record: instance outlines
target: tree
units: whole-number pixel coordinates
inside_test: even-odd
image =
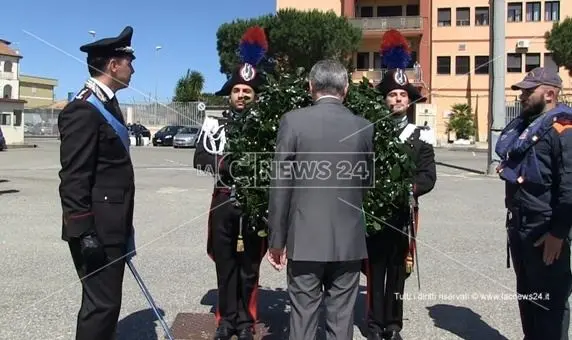
[[[181,77],[178,81],[175,90],[175,95],[173,99],[174,102],[191,102],[198,101],[201,95],[202,90],[204,85],[204,77],[200,72],[196,71],[187,70],[186,75]]]
[[[248,27],[256,25],[264,28],[269,42],[269,50],[266,54],[270,61],[275,61],[282,71],[294,72],[298,66],[309,70],[313,64],[322,59],[331,58],[341,61],[349,68],[351,61],[350,55],[358,49],[361,39],[361,30],[348,22],[346,18],[336,15],[333,11],[323,12],[318,10],[308,11],[301,11],[293,9],[284,9],[279,11],[274,15],[267,15],[252,19],[244,20],[240,19],[221,25],[217,32],[217,46],[220,62],[220,72],[229,76],[239,62],[237,50],[241,37]],[[268,70],[271,65],[266,65]]]
[[[452,107],[452,112],[450,116],[449,122],[447,124],[447,132],[454,131],[456,135],[457,139],[469,139],[470,136],[474,136],[476,129],[474,125],[474,118],[471,106],[465,103],[460,104],[454,104]]]
[[[236,120],[231,121],[227,127],[227,146],[229,154],[226,159],[232,163],[232,179],[230,184],[235,185],[237,200],[242,206],[251,223],[263,231],[266,226],[264,220],[267,216],[267,212],[270,177],[270,165],[274,155],[276,137],[280,119],[284,113],[297,108],[309,106],[312,102],[308,89],[307,74],[301,69],[294,73],[281,73],[277,75],[268,75],[268,82],[262,91],[260,98],[248,111],[238,115]],[[365,78],[360,84],[351,84],[345,105],[355,113],[363,116],[375,124],[374,148],[375,154],[375,184],[369,191],[363,207],[365,212],[366,228],[369,233],[379,232],[384,226],[384,218],[388,217],[397,208],[409,203],[414,164],[408,155],[409,149],[400,142],[389,110],[383,103],[381,95],[377,90],[370,87],[368,82]]]
[[[545,45],[548,50],[552,52],[552,57],[554,61],[559,67],[562,66],[566,67],[570,71],[572,71],[572,18],[567,18],[559,22],[554,22],[552,30],[545,33]]]

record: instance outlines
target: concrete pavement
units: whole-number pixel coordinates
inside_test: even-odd
[[[418,242],[420,259],[421,291],[417,289],[417,272],[406,282],[405,323],[403,333],[404,339],[522,339],[516,300],[507,295],[515,292],[514,270],[506,268],[506,237],[504,229],[503,186],[498,179],[439,165],[438,183],[433,192],[421,199],[420,232]],[[0,255],[3,259],[0,265],[0,339],[73,339],[76,315],[80,302],[80,287],[66,244],[60,240],[61,212],[58,194],[58,141],[37,141],[38,149],[14,149],[0,154]],[[214,303],[213,290],[216,286],[214,264],[206,255],[206,223],[213,179],[191,169],[193,150],[145,147],[132,150],[136,174],[136,199],[135,218],[138,252],[134,262],[170,326],[178,313],[209,313]],[[162,339],[162,331],[130,273],[126,270],[123,304],[119,326],[119,340],[136,339],[141,340]],[[262,266],[260,308],[261,318],[271,325],[276,339],[281,339],[288,321],[285,273],[273,271],[265,260]],[[437,160],[485,170],[486,154],[436,150]],[[362,339],[357,325],[362,325],[365,308],[363,288],[356,307],[356,326],[355,339]]]

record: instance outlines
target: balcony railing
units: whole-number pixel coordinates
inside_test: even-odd
[[[350,23],[364,31],[381,31],[393,29],[402,30],[418,30],[422,29],[423,19],[419,16],[403,16],[401,17],[366,17],[350,18],[348,19]]]
[[[16,76],[14,72],[0,72],[0,79],[7,80],[16,80]]]
[[[388,71],[388,69],[364,70],[356,69],[352,74],[352,81],[361,81],[363,77],[365,77],[372,81],[376,84],[380,82]],[[417,69],[412,68],[410,69],[406,69],[405,72],[407,76],[410,83],[421,83],[423,79],[423,76],[421,68]]]

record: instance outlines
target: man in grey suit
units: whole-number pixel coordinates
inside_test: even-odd
[[[342,104],[348,90],[348,71],[338,62],[324,59],[312,67],[309,78],[310,89],[314,102],[313,106],[286,113],[281,120],[278,133],[269,201],[269,261],[278,271],[287,265],[288,290],[291,302],[290,340],[315,339],[318,324],[319,310],[324,290],[326,314],[326,333],[328,339],[348,340],[353,338],[353,311],[358,291],[361,260],[367,257],[365,228],[361,211],[355,207],[361,207],[367,190],[373,184],[373,125],[367,120],[354,114]]]

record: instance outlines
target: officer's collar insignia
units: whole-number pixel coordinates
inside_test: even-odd
[[[395,81],[398,85],[403,86],[407,84],[408,83],[408,79],[405,73],[402,69],[397,69],[395,73],[394,74],[394,79]]]
[[[246,63],[241,67],[240,71],[240,75],[243,80],[247,82],[250,81],[255,78],[256,74],[256,71],[253,66],[248,63]]]
[[[89,88],[101,101],[105,103],[106,102],[109,100],[100,87],[94,82],[90,79],[88,79],[85,84],[85,87]]]

